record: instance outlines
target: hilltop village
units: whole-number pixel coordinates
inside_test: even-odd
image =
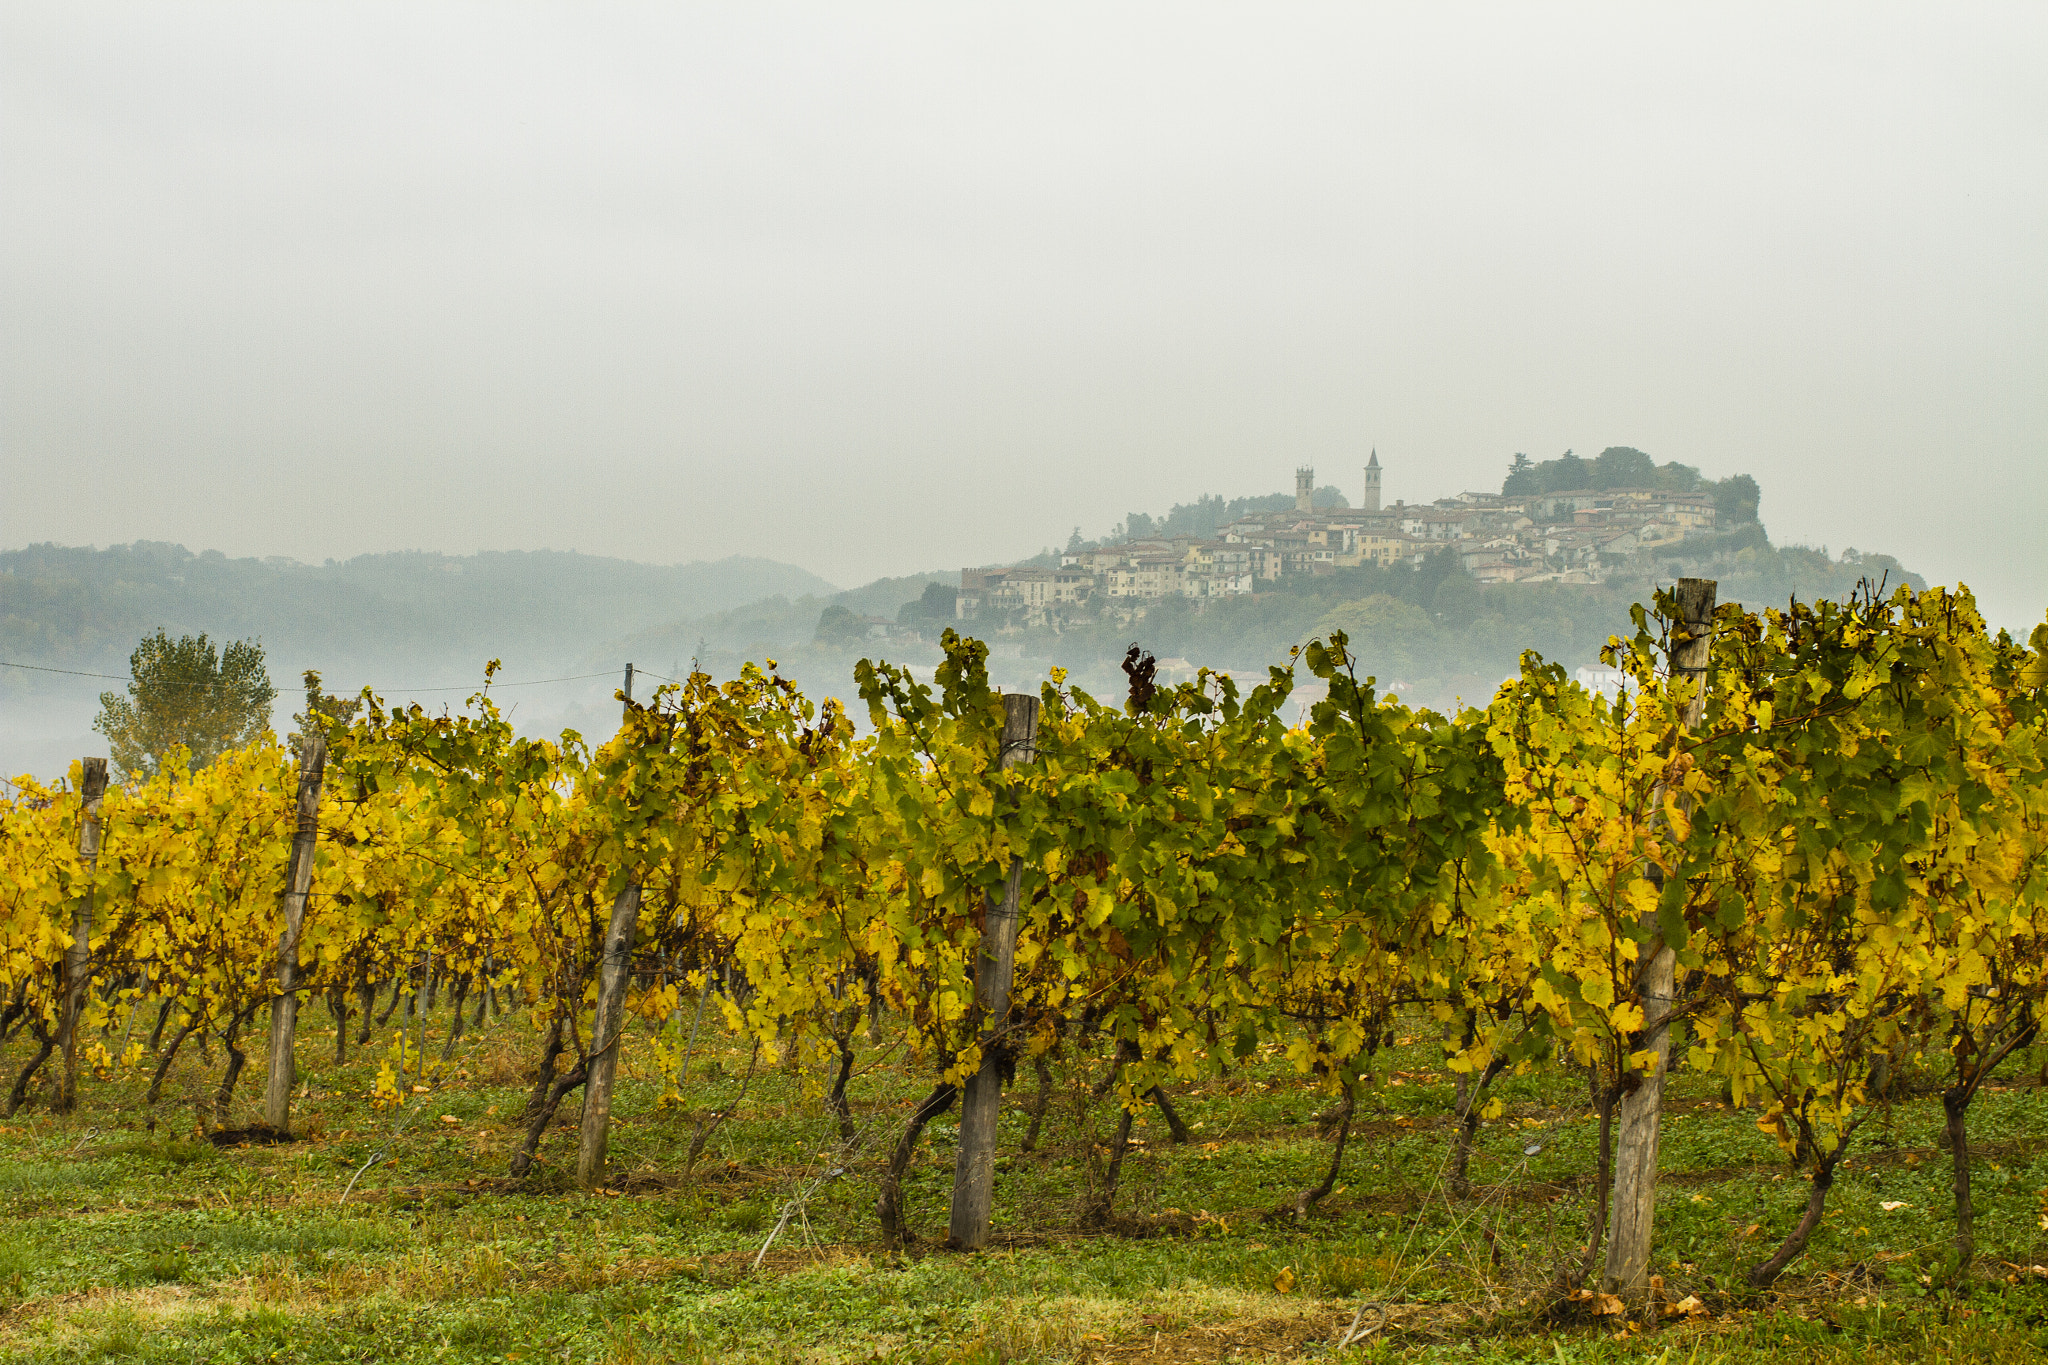
[[[1298,468],[1294,506],[1244,516],[1219,528],[1214,538],[1142,535],[1064,553],[1058,565],[963,570],[954,615],[962,621],[997,615],[1018,626],[1058,626],[1063,616],[1179,596],[1200,601],[1269,591],[1281,580],[1363,566],[1420,565],[1430,554],[1449,550],[1481,584],[1529,583],[1598,584],[1643,553],[1716,530],[1717,501],[1711,492],[1632,487],[1498,494],[1467,492],[1428,504],[1382,503],[1382,468],[1374,450],[1364,468],[1363,502],[1358,508],[1313,506],[1314,470]]]

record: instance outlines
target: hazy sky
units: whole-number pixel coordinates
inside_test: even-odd
[[[0,5],[0,543],[166,541],[315,561],[381,549],[575,548],[661,562],[758,553],[840,581],[1017,556],[1171,501],[1288,488],[1297,462],[1353,493],[1374,444],[1392,497],[1423,500],[1497,483],[1510,456],[1627,444],[1719,474],[1756,474],[1775,539],[1892,551],[1936,580],[1972,582],[2006,624],[2041,620],[2048,581],[2048,6],[1711,6],[959,6],[79,5]]]

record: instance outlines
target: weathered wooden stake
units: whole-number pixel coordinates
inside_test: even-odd
[[[624,998],[631,973],[631,955],[636,933],[642,888],[635,882],[621,891],[615,901],[605,939],[600,969],[598,1002],[592,1029],[590,1061],[586,1081],[578,1160],[578,1182],[585,1188],[594,1188],[604,1178],[610,1111],[620,1040],[625,1024]]]
[[[631,978],[631,957],[636,935],[642,887],[636,882],[624,887],[615,900],[604,941],[599,973],[599,990],[588,1057],[578,1157],[578,1182],[584,1189],[599,1186],[605,1173],[610,1110],[621,1037],[625,1026],[624,998]],[[625,670],[623,720],[631,721],[634,666],[628,663]]]
[[[1675,993],[1675,953],[1657,931],[1654,914],[1644,926],[1648,933],[1644,957],[1639,960],[1637,980],[1646,1026],[1636,1050],[1654,1053],[1655,1060],[1648,1069],[1637,1073],[1639,1084],[1624,1093],[1618,1107],[1611,1223],[1602,1283],[1607,1292],[1629,1296],[1645,1288],[1651,1252],[1662,1091],[1667,1068],[1670,1042],[1668,1019]],[[1713,579],[1680,579],[1675,593],[1680,617],[1678,634],[1670,649],[1671,684],[1687,680],[1697,684],[1678,715],[1682,728],[1697,728],[1704,714],[1717,584]],[[1660,823],[1664,789],[1661,783],[1653,793],[1652,823]]]
[[[977,1072],[968,1078],[963,1094],[955,1177],[950,1216],[950,1242],[956,1249],[977,1250],[986,1245],[989,1234],[1005,1039],[1019,921],[1022,859],[1012,856],[1001,901],[989,903],[976,964],[976,997],[983,1014],[982,1058]],[[1004,769],[1034,760],[1039,700],[1027,694],[1006,694],[999,763]]]
[[[92,884],[100,847],[100,814],[107,781],[107,759],[95,757],[82,759],[80,827],[78,837],[78,854],[86,879],[85,890],[74,905],[72,940],[63,960],[63,984],[57,1044],[61,1057],[53,1106],[56,1112],[69,1112],[76,1104],[78,1079],[77,1028],[90,979],[90,940],[94,919]]]
[[[327,749],[325,738],[317,734],[302,741],[296,804],[296,826],[288,867],[286,888],[281,899],[284,921],[276,962],[277,991],[271,1002],[264,1122],[278,1131],[288,1131],[291,1092],[295,1078],[295,1027],[299,1001],[297,995],[298,951],[317,853],[318,813]]]

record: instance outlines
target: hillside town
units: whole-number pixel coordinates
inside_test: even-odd
[[[963,570],[954,614],[965,621],[997,613],[1024,626],[1056,624],[1065,615],[1177,596],[1199,601],[1269,590],[1280,580],[1370,565],[1419,564],[1432,553],[1450,550],[1480,583],[1596,584],[1640,553],[1717,529],[1714,495],[1635,486],[1512,495],[1468,492],[1426,504],[1382,503],[1382,469],[1375,449],[1364,467],[1363,500],[1359,507],[1315,507],[1313,468],[1298,468],[1293,507],[1247,515],[1221,527],[1212,539],[1187,535],[1130,537],[1098,547],[1068,550],[1058,564]]]

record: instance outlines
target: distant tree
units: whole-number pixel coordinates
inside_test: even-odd
[[[1485,608],[1485,600],[1479,590],[1479,580],[1468,573],[1452,573],[1430,593],[1430,612],[1438,625],[1450,630],[1462,630],[1479,618],[1479,612]]]
[[[1658,467],[1654,486],[1663,491],[1683,493],[1696,490],[1701,482],[1699,471],[1696,467],[1673,461]]]
[[[101,711],[93,726],[108,738],[112,762],[128,777],[152,776],[178,745],[187,748],[191,767],[206,767],[224,751],[253,741],[268,729],[277,692],[269,680],[260,643],[239,640],[218,651],[205,634],[171,640],[162,627],[142,640],[130,657],[131,680],[125,697],[112,691],[101,694]]]
[[[1539,467],[1543,477],[1543,491],[1548,493],[1585,490],[1591,487],[1591,473],[1587,462],[1576,456],[1568,449],[1562,456],[1555,460],[1545,462]]]
[[[1222,527],[1242,517],[1264,512],[1292,510],[1296,503],[1293,492],[1225,499],[1216,495],[1201,495],[1194,503],[1176,504],[1164,515],[1156,518],[1147,514],[1132,512],[1107,535],[1106,543],[1116,543],[1122,540],[1186,535],[1204,539],[1214,538]],[[1313,489],[1312,506],[1318,509],[1344,508],[1351,505],[1342,490],[1330,484]],[[1077,530],[1069,545],[1070,549],[1083,545]]]
[[[1591,486],[1596,489],[1632,488],[1653,486],[1657,469],[1654,460],[1642,451],[1628,447],[1612,447],[1605,449],[1591,464]]]
[[[1712,485],[1717,513],[1717,529],[1726,530],[1757,522],[1760,503],[1760,488],[1754,477],[1744,474],[1729,476]]]
[[[899,611],[898,624],[911,625],[950,620],[955,617],[959,588],[935,582],[927,584],[920,598],[904,604]]]
[[[1527,454],[1518,452],[1514,456],[1509,472],[1503,484],[1502,490],[1503,496],[1523,496],[1542,492],[1542,484],[1536,466]]]
[[[1448,545],[1428,553],[1422,564],[1415,569],[1407,591],[1400,595],[1412,602],[1426,604],[1433,602],[1435,593],[1445,579],[1466,574],[1458,552]]]
[[[856,647],[866,638],[867,629],[862,617],[842,604],[834,603],[824,608],[814,634],[815,644],[841,648]]]
[[[1375,676],[1382,684],[1405,679],[1429,663],[1436,650],[1437,627],[1428,611],[1383,593],[1340,605],[1329,611],[1315,627],[1319,634],[1342,629],[1348,636],[1348,648],[1360,658],[1360,671]]]
[[[1207,539],[1214,536],[1219,527],[1231,519],[1226,513],[1226,504],[1219,495],[1202,495],[1193,504],[1175,504],[1164,519],[1161,529],[1168,534],[1187,534]]]
[[[1429,609],[1439,626],[1449,629],[1461,629],[1480,616],[1483,606],[1483,597],[1478,581],[1463,571],[1444,576],[1431,595]]]
[[[1066,547],[1068,551],[1079,549],[1083,544],[1080,528],[1077,524],[1073,529]]]
[[[1845,564],[1853,563],[1873,585],[1881,585],[1885,588],[1895,588],[1902,583],[1910,583],[1917,587],[1922,584],[1918,576],[1910,574],[1894,556],[1878,553],[1859,553],[1853,550],[1844,550],[1842,559]]]

